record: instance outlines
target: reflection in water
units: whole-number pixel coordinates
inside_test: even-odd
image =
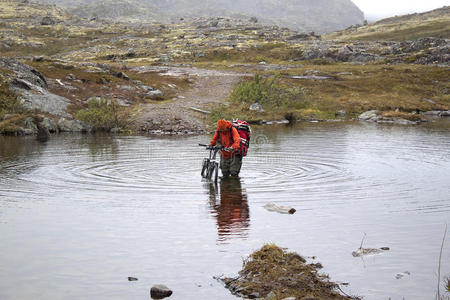
[[[247,232],[249,225],[249,209],[246,191],[242,189],[241,181],[240,178],[222,178],[220,182],[220,189],[219,193],[221,201],[217,202],[217,186],[212,183],[209,184],[209,189],[210,203],[217,219],[218,231],[218,241],[222,242],[233,236],[246,237]]]

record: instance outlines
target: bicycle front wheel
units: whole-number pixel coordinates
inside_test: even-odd
[[[207,170],[209,161],[206,157],[203,161],[201,173],[201,175],[204,179],[207,175]]]

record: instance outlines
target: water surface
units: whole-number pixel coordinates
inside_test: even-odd
[[[161,282],[174,290],[173,299],[234,299],[212,276],[227,275],[234,276],[241,267],[242,259],[265,243],[272,242],[306,256],[316,256],[334,281],[351,283],[343,289],[348,293],[362,295],[367,299],[431,299],[436,292],[439,251],[445,224],[450,220],[450,127],[448,122],[411,127],[364,124],[303,124],[293,127],[255,128],[253,134],[253,141],[239,180],[221,181],[217,186],[201,180],[199,173],[202,158],[206,153],[196,144],[209,142],[210,136],[167,138],[132,136],[84,135],[59,135],[42,144],[31,138],[0,137],[0,299],[148,299],[150,286]],[[351,252],[358,248],[365,232],[365,247],[390,247],[391,251],[362,259],[352,257]],[[266,211],[262,206],[268,202],[295,207],[298,211],[293,215],[283,215]],[[443,258],[443,275],[450,275],[450,251],[446,245]],[[409,271],[412,275],[395,280],[396,273]],[[139,277],[139,281],[128,283],[127,276]]]

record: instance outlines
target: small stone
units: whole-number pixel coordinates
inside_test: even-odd
[[[288,298],[284,298],[281,300],[296,300],[296,297],[286,297]]]
[[[382,247],[379,249],[386,251],[390,250],[390,248],[388,247]]]
[[[346,111],[344,110],[340,110],[336,112],[335,111],[335,116],[342,117],[346,117],[347,115]]]
[[[159,284],[161,285],[155,285],[151,288],[150,293],[151,297],[154,299],[162,299],[168,297],[169,297],[172,295],[173,291],[168,288],[167,286],[163,285]]]
[[[132,277],[128,277],[128,281],[137,281],[138,279],[139,278]]]
[[[264,112],[264,110],[262,106],[258,103],[257,102],[252,104],[251,104],[249,108],[250,110],[260,112]]]
[[[263,299],[267,300],[271,300],[276,299],[276,294],[272,291]]]
[[[47,16],[45,17],[41,20],[41,25],[53,25],[57,23],[51,18],[52,17]]]
[[[258,292],[254,292],[248,295],[249,300],[250,299],[253,299],[260,298],[260,294]]]
[[[145,94],[145,97],[154,100],[162,100],[164,96],[163,92],[158,89],[156,90],[150,91]]]

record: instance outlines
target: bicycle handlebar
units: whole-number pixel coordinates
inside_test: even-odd
[[[207,150],[218,150],[231,151],[235,150],[232,148],[228,148],[221,146],[212,146],[204,144],[197,144],[202,147],[206,147]]]

